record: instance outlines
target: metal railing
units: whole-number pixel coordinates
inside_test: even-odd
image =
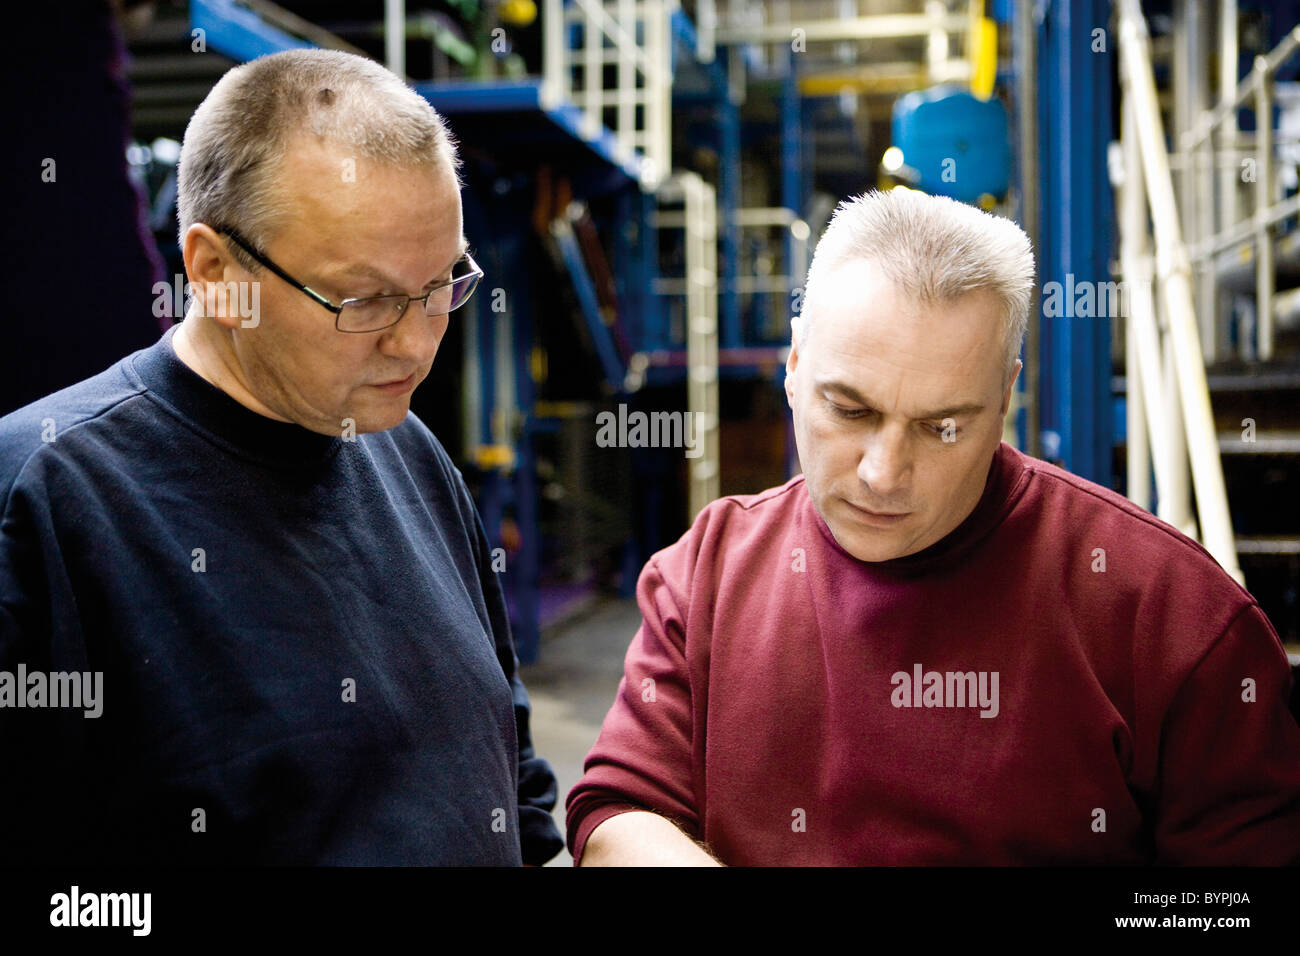
[[[1160,517],[1192,534],[1185,473],[1190,462],[1202,543],[1210,554],[1239,582],[1244,584],[1228,508],[1224,478],[1210,402],[1192,292],[1191,267],[1181,229],[1151,61],[1149,35],[1137,0],[1119,0],[1123,173],[1120,189],[1122,271],[1128,289],[1127,350],[1130,497],[1149,508],[1149,477],[1154,469]],[[1158,321],[1156,297],[1152,293],[1152,276],[1157,283],[1163,324]],[[1154,234],[1154,259],[1147,219],[1148,205]]]
[[[642,186],[653,191],[671,169],[671,45],[670,18],[677,5],[674,0],[545,0],[543,28],[543,63],[541,105],[551,110],[572,101],[582,112],[582,135],[595,140],[605,128],[612,132],[615,156],[620,162],[637,165]]]
[[[711,62],[718,47],[784,47],[794,43],[823,45],[825,55],[808,57],[800,76],[801,88],[828,91],[872,88],[884,82],[902,92],[920,85],[969,81],[976,72],[972,32],[979,29],[978,3],[970,2],[965,12],[954,12],[945,0],[922,0],[922,12],[827,16],[827,3],[798,1],[757,5],[729,2],[720,17],[716,0],[698,0],[700,59]],[[885,61],[857,46],[859,41],[911,39],[925,39],[924,64]],[[966,50],[959,56],[953,52],[955,38],[965,42]],[[734,61],[732,68],[743,72],[744,59]]]
[[[749,207],[736,209],[732,221],[742,230],[769,231],[778,226],[788,235],[785,268],[768,272],[734,276],[729,287],[738,294],[782,294],[787,296],[786,304],[802,284],[807,273],[810,256],[810,227],[795,211],[784,207]],[[656,294],[673,295],[685,295],[689,281],[683,277],[660,277],[653,281],[652,289]],[[683,228],[686,222],[685,213],[657,212],[652,223],[659,228]]]
[[[718,229],[715,189],[695,172],[679,172],[662,183],[657,196],[662,204],[681,205],[681,214],[661,213],[655,218],[659,227],[680,226],[685,231],[685,270],[684,279],[687,355],[687,410],[695,422],[702,453],[691,461],[689,476],[689,516],[692,521],[705,506],[720,495],[720,419],[718,333],[718,268],[717,263]],[[644,371],[645,355],[638,355],[633,358],[636,375]]]
[[[1198,213],[1192,218],[1198,227],[1189,244],[1190,261],[1199,267],[1202,280],[1199,305],[1208,320],[1202,327],[1203,349],[1207,359],[1216,359],[1227,338],[1221,325],[1212,321],[1217,311],[1216,263],[1224,253],[1234,250],[1254,256],[1256,325],[1254,340],[1241,336],[1242,357],[1267,361],[1273,357],[1276,302],[1275,227],[1300,213],[1300,196],[1279,202],[1273,122],[1274,86],[1277,71],[1300,47],[1300,26],[1296,26],[1269,54],[1256,56],[1252,72],[1233,87],[1234,71],[1223,71],[1222,96],[1216,107],[1202,112],[1195,124],[1181,135],[1179,165],[1188,170],[1189,200]],[[1236,3],[1222,4],[1225,43],[1220,55],[1225,63],[1237,63],[1235,20]],[[1242,163],[1247,163],[1253,183],[1253,211],[1248,218],[1238,219],[1239,191],[1243,181]],[[1237,110],[1253,102],[1257,130],[1253,138],[1241,135],[1236,126]],[[1218,203],[1214,202],[1214,172],[1220,172]]]

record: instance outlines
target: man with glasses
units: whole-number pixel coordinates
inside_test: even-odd
[[[508,616],[487,538],[464,481],[436,438],[409,410],[412,391],[427,377],[448,324],[482,278],[463,234],[456,151],[438,114],[391,73],[359,56],[320,50],[279,53],[229,71],[188,124],[179,166],[180,239],[193,296],[186,318],[155,343],[96,376],[0,419],[0,749],[10,773],[0,793],[0,836],[6,862],[386,864],[541,864],[563,845],[553,822],[555,776],[530,745],[528,696],[518,678]]]

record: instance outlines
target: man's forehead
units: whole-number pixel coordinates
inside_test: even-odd
[[[459,183],[450,167],[436,160],[415,164],[396,164],[373,158],[348,145],[300,133],[290,137],[276,183],[277,188],[295,204],[316,214],[332,211],[345,215],[374,214],[368,194],[399,184],[404,191],[425,184],[431,194],[444,198],[454,194],[459,205]]]
[[[989,361],[1001,366],[1001,344],[1005,331],[1003,307],[991,290],[979,289],[950,300],[930,300],[903,288],[876,266],[858,259],[826,273],[827,281],[808,306],[805,351],[821,353],[822,359],[852,359],[855,355],[914,365],[918,371],[931,371],[935,361],[942,365],[968,365],[972,356],[985,355]]]
[[[371,262],[356,259],[354,252],[344,251],[335,259],[326,264],[322,270],[327,276],[343,278],[372,278],[394,283],[397,278]],[[430,281],[440,278],[442,273],[448,272],[468,251],[468,239],[461,235],[453,253],[445,262],[439,262],[438,276],[433,276]]]
[[[353,167],[365,159],[340,144],[302,132],[291,135],[285,143],[283,159],[283,167],[280,185],[285,186],[301,185],[303,178],[342,181],[342,173],[346,170],[345,161],[351,159]]]
[[[376,262],[405,242],[417,243],[432,261],[429,268],[447,270],[466,253],[468,245],[462,230],[460,189],[453,173],[438,166],[395,166],[354,154],[348,147],[300,134],[290,139],[281,176],[277,177],[287,209],[282,230],[297,244],[310,246],[319,270],[330,275],[392,279]]]
[[[907,417],[919,420],[937,420],[950,417],[957,418],[977,415],[987,407],[987,403],[969,394],[966,387],[932,387],[928,385],[913,389],[906,388],[882,391],[882,383],[862,376],[850,377],[834,372],[813,376],[813,388],[823,394],[841,398],[867,409],[889,412],[897,411]]]
[[[964,336],[960,341],[933,334],[903,334],[883,323],[850,320],[828,321],[810,335],[802,347],[814,389],[820,392],[837,392],[849,401],[880,410],[898,411],[914,418],[941,418],[975,413],[987,403],[987,395],[1000,378],[1001,356],[995,341],[978,336]],[[888,318],[893,324],[910,321],[907,316],[895,314]]]
[[[880,410],[901,411],[923,418],[928,411],[979,404],[985,378],[969,368],[964,369],[935,359],[933,355],[893,349],[880,342],[847,340],[839,342],[822,342],[807,365],[813,388],[820,393],[840,395],[851,401]]]

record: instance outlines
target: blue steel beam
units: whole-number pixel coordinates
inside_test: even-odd
[[[265,22],[253,11],[231,0],[190,0],[190,20],[192,29],[203,29],[205,46],[234,60],[242,62],[289,49],[310,48],[314,45]]]
[[[739,106],[732,101],[725,85],[720,91],[716,100],[719,146],[719,187],[717,197],[717,220],[721,227],[720,270],[719,343],[722,348],[740,347],[744,342],[740,310],[740,298],[736,288],[739,269],[741,231],[737,216],[741,199],[741,123]]]
[[[719,345],[725,348],[740,347],[744,341],[739,296],[736,290],[739,262],[741,232],[737,218],[741,197],[741,122],[739,105],[733,101],[724,58],[730,54],[728,48],[717,48],[718,55],[709,64],[696,60],[697,35],[694,24],[686,13],[678,7],[671,15],[673,73],[675,77],[673,100],[675,107],[685,103],[704,103],[713,108],[716,119],[716,140],[719,160],[717,198],[717,219],[719,226]],[[647,342],[646,349],[667,347],[666,328],[664,333]],[[702,78],[702,84],[681,83],[682,77],[688,70]],[[667,323],[667,310],[660,310],[663,323]]]
[[[539,516],[539,489],[541,482],[536,470],[536,456],[534,447],[536,386],[531,367],[531,360],[534,344],[534,315],[531,296],[517,296],[512,300],[513,364],[516,403],[521,418],[522,430],[514,446],[515,468],[512,478],[513,483],[515,520],[520,531],[520,548],[515,560],[513,632],[518,656],[522,663],[536,662],[540,649],[540,598],[542,534]],[[525,261],[527,256],[527,234],[522,221],[517,221],[513,236],[500,241],[508,255],[515,262]]]
[[[478,357],[481,417],[475,428],[481,445],[492,446],[503,438],[511,443],[513,462],[477,463],[480,480],[478,507],[492,547],[504,546],[502,526],[512,516],[520,531],[520,549],[508,558],[507,569],[501,576],[509,607],[511,628],[520,662],[530,663],[536,659],[539,647],[539,595],[541,534],[538,519],[537,479],[533,446],[535,387],[529,366],[534,340],[533,288],[534,278],[527,249],[531,233],[529,196],[516,189],[501,195],[472,176],[463,194],[465,234],[475,237],[476,252],[492,294],[480,292],[474,317],[478,324]],[[500,334],[513,346],[510,374],[523,427],[516,433],[502,437],[494,427],[505,383],[498,381],[497,358]],[[503,293],[504,314],[489,306],[498,289]]]
[[[587,270],[577,239],[567,223],[558,223],[551,233],[556,239],[563,260],[572,280],[582,314],[606,379],[614,392],[623,391],[626,373],[609,329],[606,325],[600,310],[595,286]]]
[[[1110,81],[1115,36],[1105,32],[1110,20],[1110,4],[1104,0],[1052,0],[1039,5],[1038,68],[1042,187],[1040,281],[1074,285],[1108,282],[1110,239],[1114,217],[1105,159],[1106,144],[1112,135]],[[1109,317],[1075,316],[1073,303],[1066,303],[1063,316],[1041,315],[1040,395],[1044,456],[1058,459],[1068,470],[1103,485],[1110,486],[1112,433],[1110,334]]]
[[[799,93],[797,76],[799,59],[790,47],[786,52],[786,70],[781,89],[781,206],[804,218],[804,188],[805,166],[803,152],[802,100]],[[794,236],[788,228],[783,233],[783,256],[788,268],[794,259]],[[790,275],[791,288],[801,288],[805,277]],[[785,306],[793,309],[793,297],[788,297]],[[761,338],[755,329],[754,342]]]
[[[447,115],[482,113],[506,113],[535,112],[545,117],[561,133],[584,144],[596,156],[618,170],[630,181],[639,182],[639,161],[630,161],[625,164],[618,160],[617,139],[612,131],[602,126],[592,138],[585,135],[583,113],[578,106],[570,102],[561,103],[553,108],[543,108],[541,101],[541,81],[537,77],[514,80],[462,80],[412,83],[412,87],[440,112]]]
[[[782,153],[781,158],[781,205],[801,216],[804,204],[803,187],[804,168],[803,159],[803,138],[801,100],[798,88],[797,73],[798,58],[792,50],[786,50],[786,72],[782,80],[780,111]]]
[[[412,88],[422,95],[438,110],[445,113],[500,112],[541,110],[540,81],[536,78],[529,79],[480,81],[474,80],[454,80],[412,83]]]

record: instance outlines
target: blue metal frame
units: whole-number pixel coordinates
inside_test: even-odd
[[[231,0],[189,0],[191,29],[203,29],[205,46],[236,61],[245,61],[290,49],[313,48],[312,44],[264,22],[254,11]]]
[[[600,159],[617,169],[630,181],[637,182],[639,177],[639,164],[631,161],[624,163],[617,158],[617,141],[613,132],[602,126],[594,137],[585,136],[582,110],[573,103],[565,103],[553,108],[544,107],[541,100],[541,80],[537,78],[485,81],[463,80],[415,83],[411,86],[440,112],[449,115],[473,113],[500,113],[521,112],[536,113],[546,118],[566,137],[583,143]]]
[[[622,391],[626,372],[614,341],[601,313],[595,286],[588,272],[576,236],[570,231],[555,236],[563,261],[572,281],[580,309],[607,382],[613,392]]]
[[[1104,0],[1040,0],[1037,67],[1042,185],[1040,244],[1040,280],[1065,284],[1070,274],[1076,283],[1110,281],[1108,262],[1114,214],[1105,158],[1106,145],[1112,134],[1111,71],[1115,36],[1107,34],[1105,52],[1093,52],[1092,30],[1110,21],[1110,4]],[[1110,324],[1107,318],[1060,316],[1042,316],[1040,298],[1040,410],[1045,450],[1072,472],[1103,485],[1111,484],[1112,436]]]
[[[650,225],[655,211],[656,197],[632,186],[620,192],[615,197],[616,223],[613,229],[613,268],[620,310],[620,318],[632,347],[637,350],[667,349],[671,346],[667,339],[666,303],[652,288],[654,278],[658,275],[657,251],[654,228]]]
[[[678,8],[671,16],[674,75],[680,80],[682,72],[689,69],[701,78],[706,95],[678,93],[675,83],[674,104],[705,101],[715,112],[716,124],[714,131],[719,162],[716,212],[720,231],[718,266],[719,292],[718,330],[720,348],[741,347],[745,342],[739,296],[735,288],[739,267],[741,233],[736,214],[741,202],[741,155],[742,151],[740,106],[732,100],[729,79],[722,58],[728,55],[727,49],[718,47],[717,56],[711,63],[701,63],[695,59],[697,36],[694,25],[685,12]],[[644,349],[671,348],[665,327],[662,334],[647,342]],[[661,314],[666,325],[668,315],[664,309]]]
[[[501,195],[490,189],[466,189],[463,194],[465,229],[481,251],[476,253],[493,291],[503,289],[506,312],[496,313],[487,305],[493,296],[480,298],[477,316],[481,420],[476,424],[479,444],[496,444],[492,428],[498,390],[496,363],[499,318],[504,315],[512,348],[512,364],[516,401],[524,422],[512,447],[513,463],[479,467],[480,485],[477,504],[493,548],[502,545],[501,525],[511,511],[520,531],[520,550],[510,557],[502,581],[507,597],[517,655],[524,664],[536,660],[539,648],[539,587],[541,542],[537,518],[538,498],[532,437],[537,426],[532,410],[535,403],[535,386],[529,364],[534,340],[532,277],[524,247],[531,237],[527,199],[512,189]]]
[[[804,207],[804,179],[802,113],[797,77],[799,59],[790,46],[785,50],[786,62],[786,71],[781,87],[780,119],[782,152],[781,159],[781,205],[802,216]],[[784,241],[785,263],[792,262],[793,237],[787,229]]]
[[[733,102],[724,83],[720,91],[715,89],[719,147],[719,186],[717,194],[717,220],[721,228],[719,263],[719,345],[724,348],[739,347],[744,341],[739,295],[736,289],[739,266],[741,232],[737,216],[741,200],[741,123],[739,106]]]
[[[455,80],[415,83],[411,86],[441,112],[451,113],[502,112],[532,110],[541,111],[540,82],[536,77],[516,80],[495,80],[489,81]]]

